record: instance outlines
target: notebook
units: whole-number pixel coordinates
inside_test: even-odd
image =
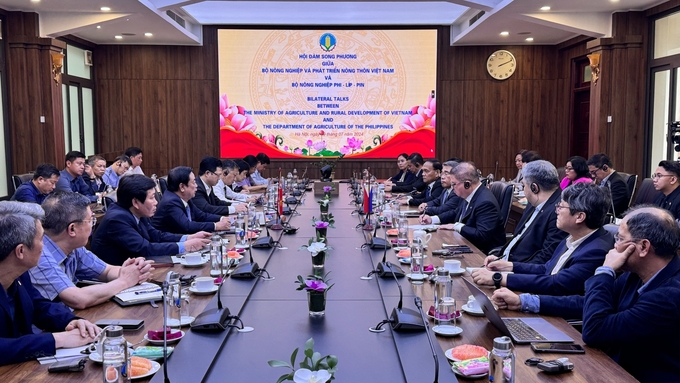
[[[522,344],[538,342],[559,343],[570,343],[575,341],[542,318],[502,318],[486,294],[482,291],[474,284],[466,279],[462,278],[470,291],[476,299],[488,320],[504,334],[510,337],[518,344]]]

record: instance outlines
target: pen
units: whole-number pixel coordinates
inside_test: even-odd
[[[160,292],[161,290],[162,289],[158,289],[154,290],[141,291],[137,291],[136,290],[135,295],[139,295],[149,293]]]

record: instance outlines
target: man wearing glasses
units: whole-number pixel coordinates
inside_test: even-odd
[[[680,219],[680,187],[680,163],[673,161],[661,161],[652,177],[654,188],[659,192],[654,201],[654,205],[667,210],[673,215],[676,220]]]
[[[90,201],[80,194],[71,192],[57,192],[46,199],[42,206],[45,212],[43,246],[42,254],[37,266],[28,270],[34,286],[45,299],[61,302],[74,309],[82,309],[102,303],[121,291],[145,281],[150,277],[151,263],[143,258],[127,259],[122,266],[108,265],[84,247],[89,238],[96,220],[89,207]],[[104,283],[83,287],[76,287],[76,283],[83,280],[96,280]]]
[[[422,203],[418,206],[418,210],[425,215],[437,215],[446,211],[454,211],[456,210],[461,199],[455,194],[451,185],[451,175],[452,169],[456,167],[459,162],[455,161],[446,161],[442,166],[442,175],[440,179],[441,185],[443,190],[441,194],[438,198]]]
[[[578,183],[567,188],[562,193],[562,199],[555,207],[557,214],[556,226],[569,235],[557,247],[551,259],[544,264],[534,264],[499,260],[494,256],[486,257],[485,264],[486,268],[475,270],[471,275],[476,283],[482,285],[493,285],[497,288],[504,286],[510,289],[531,293],[550,295],[584,294],[584,283],[602,263],[607,253],[615,243],[613,237],[603,227],[610,200],[607,192],[593,184]],[[511,270],[514,274],[502,274]]]
[[[199,178],[197,181],[197,188],[195,196],[192,199],[193,203],[201,210],[208,213],[224,216],[238,212],[247,212],[247,204],[239,204],[235,206],[230,206],[230,203],[224,201],[218,198],[213,188],[217,185],[220,179],[223,175],[222,161],[214,157],[204,157],[201,161],[199,167]]]
[[[630,201],[630,197],[627,185],[622,176],[617,172],[613,168],[611,161],[607,155],[600,153],[592,156],[587,162],[588,167],[591,175],[599,186],[608,188],[612,202],[610,207],[610,211],[615,218],[620,218],[627,209]]]
[[[680,246],[680,230],[669,212],[657,207],[643,206],[634,208],[627,212],[618,230],[615,247],[609,251],[603,263],[585,283],[585,296],[574,295],[561,297],[525,294],[517,295],[506,289],[497,290],[492,297],[499,308],[575,318],[583,318],[582,337],[589,346],[602,348],[619,364],[641,382],[680,382],[680,349],[676,346],[680,340],[680,328],[677,323],[680,315],[680,261],[676,251]]]

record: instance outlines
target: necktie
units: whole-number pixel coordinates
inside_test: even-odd
[[[449,194],[449,190],[446,190],[443,197],[442,204],[448,199]]]
[[[462,209],[461,214],[459,218],[458,222],[461,222],[463,218],[464,216],[465,218],[465,214],[468,208],[470,203],[466,201],[466,205],[464,209]]]
[[[187,216],[190,222],[191,220],[192,222],[191,211],[189,205],[187,205],[185,211],[186,209]]]
[[[426,198],[430,198],[431,194],[431,188],[429,187],[426,192]]]

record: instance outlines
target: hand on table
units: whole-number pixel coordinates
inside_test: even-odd
[[[423,213],[427,207],[427,203],[421,203],[418,207],[418,211],[421,213]]]
[[[472,271],[471,276],[474,282],[479,285],[489,285],[493,286],[494,284],[492,277],[495,272],[488,270],[484,268],[480,268]]]
[[[194,239],[208,239],[212,237],[212,234],[208,232],[204,231],[200,231],[194,234],[188,235],[187,240]]]
[[[210,240],[209,239],[201,238],[193,238],[191,239],[187,239],[184,243],[185,250],[188,252],[192,252],[197,251],[203,248],[203,246],[209,244]]]
[[[56,348],[69,348],[82,346],[87,344],[93,342],[95,337],[101,332],[101,329],[89,321],[82,319],[77,319],[72,321],[68,324],[63,332],[53,333]]]
[[[432,224],[432,217],[424,214],[419,217],[419,222],[422,224]]]
[[[484,261],[484,265],[488,270],[495,271],[513,271],[513,263],[508,261],[498,259],[498,257],[494,256],[487,256]]]
[[[444,225],[440,225],[438,228],[438,230],[449,230],[453,231],[455,226],[454,225],[456,224],[446,224]]]
[[[519,311],[521,307],[521,301],[519,296],[508,289],[503,287],[493,292],[492,301],[498,308],[503,309]]]
[[[215,229],[218,231],[228,230],[231,226],[231,223],[229,219],[221,219],[221,220],[215,223]],[[225,218],[227,217],[222,217]]]
[[[248,212],[248,205],[245,203],[242,203],[235,205],[235,211],[238,213],[244,213]]]

